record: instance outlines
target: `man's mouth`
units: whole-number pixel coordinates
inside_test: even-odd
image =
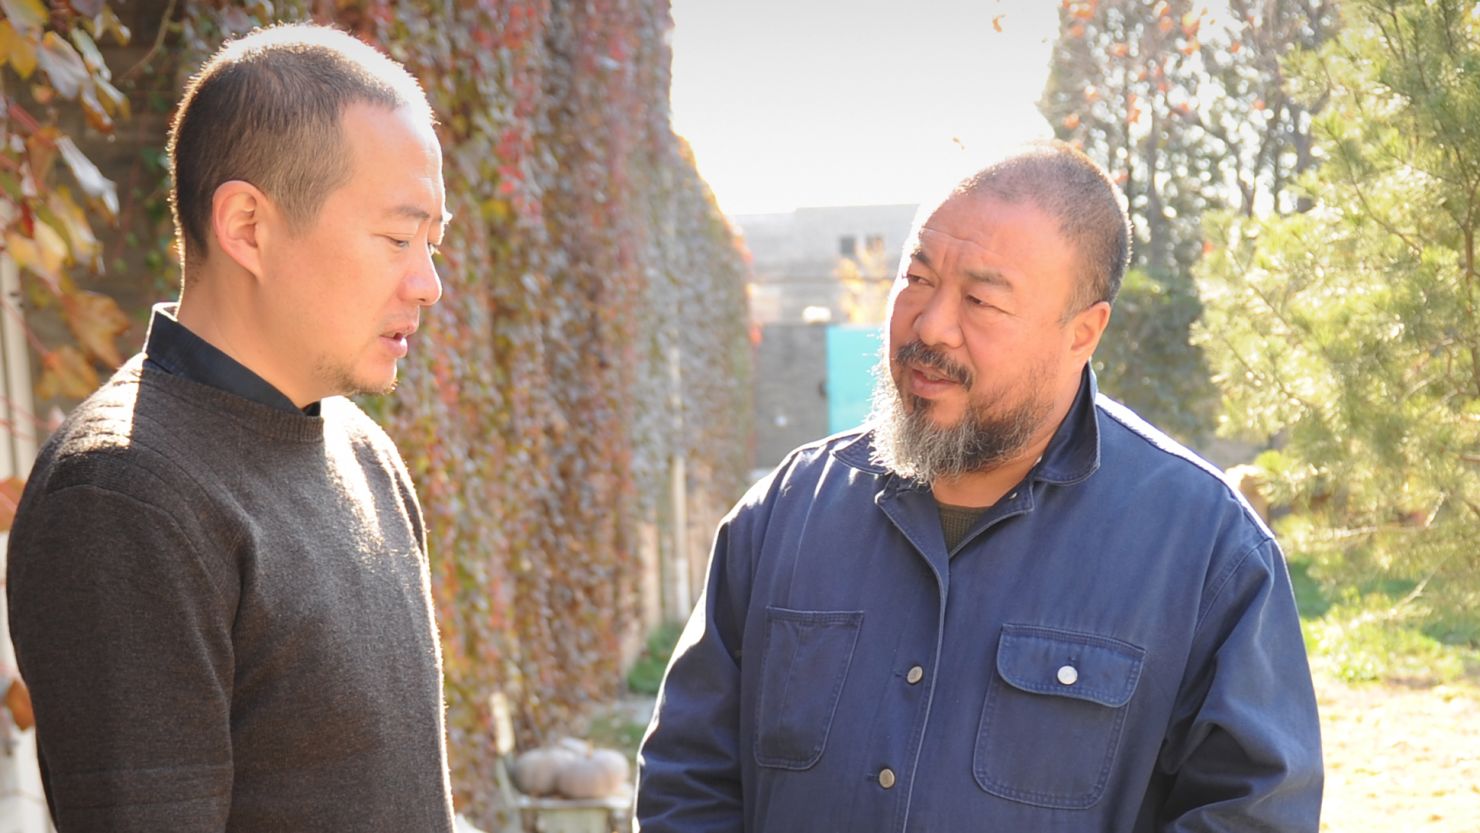
[[[410,337],[418,328],[417,324],[413,323],[397,326],[382,332],[382,337],[398,341],[402,341]]]
[[[415,323],[396,326],[381,333],[380,337],[386,341],[391,351],[397,358],[404,357],[408,351],[408,338],[418,329]]]
[[[944,384],[955,384],[969,389],[971,385],[969,373],[963,368],[956,365],[945,357],[933,351],[921,342],[913,341],[900,348],[896,353],[896,361],[917,376],[920,381],[931,385]]]
[[[957,380],[945,374],[926,367],[913,366],[912,369],[923,377],[927,381],[933,383],[945,383],[947,382],[956,383]]]

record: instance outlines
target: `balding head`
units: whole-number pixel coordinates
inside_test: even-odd
[[[1079,262],[1078,279],[1065,314],[1066,318],[1099,301],[1114,303],[1130,259],[1130,224],[1123,196],[1100,167],[1082,153],[1066,143],[1055,141],[1032,144],[969,175],[950,193],[1010,203],[1030,202],[1055,220],[1065,240],[1075,249]]]

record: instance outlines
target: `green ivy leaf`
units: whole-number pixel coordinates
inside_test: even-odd
[[[24,199],[24,193],[22,189],[20,181],[13,175],[6,171],[0,170],[0,188],[13,202],[18,202]]]

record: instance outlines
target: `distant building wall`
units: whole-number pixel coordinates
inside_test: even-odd
[[[828,435],[827,364],[827,326],[778,323],[762,326],[754,367],[757,447],[754,468],[764,470],[775,466],[795,447]]]
[[[887,283],[892,278],[915,213],[915,205],[807,207],[785,214],[742,215],[731,218],[742,234],[751,256],[752,280],[749,286],[752,320],[757,324],[801,323],[808,308],[826,309],[826,321],[840,324],[850,320],[849,292],[838,279],[839,268],[844,258],[853,260],[865,281]]]

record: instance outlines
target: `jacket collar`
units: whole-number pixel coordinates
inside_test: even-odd
[[[1093,372],[1087,365],[1082,373],[1081,385],[1073,404],[1048,445],[1041,460],[1029,475],[1029,480],[1065,485],[1081,482],[1093,474],[1100,466],[1100,435],[1096,403],[1098,397],[1097,382]],[[899,478],[874,459],[873,429],[869,428],[833,450],[832,455],[843,463],[861,471],[900,480],[899,488],[924,488],[924,484],[915,483]]]

